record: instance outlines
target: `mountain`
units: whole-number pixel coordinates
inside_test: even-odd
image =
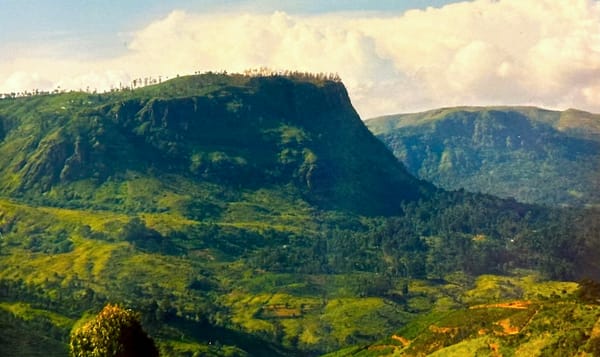
[[[138,311],[144,330],[153,338],[162,356],[312,356],[382,339],[439,306],[464,309],[465,304],[447,304],[457,285],[469,286],[478,276],[524,274],[542,279],[573,279],[600,276],[598,210],[544,208],[481,194],[444,191],[413,177],[383,144],[371,134],[354,110],[342,82],[305,74],[258,76],[207,74],[177,78],[157,85],[102,94],[72,92],[0,100],[0,328],[0,355],[65,355],[71,331],[83,326],[109,303]]]
[[[209,73],[177,78],[159,85],[100,94],[74,92],[0,100],[0,323],[5,333],[0,340],[2,356],[29,354],[64,355],[71,328],[81,325],[107,303],[117,303],[140,312],[145,329],[154,337],[163,356],[194,355],[312,355],[339,347],[354,334],[362,341],[389,329],[400,319],[380,296],[362,302],[357,296],[364,288],[353,281],[364,281],[374,273],[351,273],[362,259],[351,234],[365,231],[372,221],[401,213],[403,204],[424,199],[438,191],[431,185],[413,178],[381,142],[370,133],[354,110],[342,83],[306,75],[258,77]],[[351,319],[365,319],[365,312],[379,316],[349,328],[339,320],[335,305],[362,312]],[[335,230],[336,239],[325,243]],[[372,263],[363,262],[365,269],[372,269]]]
[[[150,180],[161,189],[155,195],[176,194],[169,186],[172,181],[185,182],[192,197],[206,192],[206,184],[216,184],[228,194],[260,187],[288,187],[300,197],[321,208],[343,209],[364,214],[397,214],[399,201],[417,199],[432,188],[408,174],[402,166],[365,128],[352,106],[343,84],[331,81],[294,81],[279,77],[260,78],[208,74],[181,78],[157,87],[101,95],[77,93],[0,101],[0,190],[4,195],[47,204],[94,208],[115,207],[114,202],[130,210],[156,211],[176,208],[168,202],[133,202],[131,187],[126,195],[119,192],[122,184]],[[178,204],[192,206],[196,200],[181,199]],[[98,194],[107,191],[117,195],[106,199]]]
[[[503,197],[511,197],[523,202],[551,205],[597,205],[600,201],[600,179],[600,115],[570,109],[562,112],[528,107],[459,107],[440,109],[421,113],[394,115],[367,120],[367,125],[394,153],[406,166],[410,172],[441,187],[454,190],[463,188],[469,191],[487,193]]]

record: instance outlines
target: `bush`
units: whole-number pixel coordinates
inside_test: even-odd
[[[71,357],[151,357],[158,356],[158,351],[152,339],[143,330],[140,323],[138,315],[130,310],[126,310],[116,305],[107,304],[104,308],[95,318],[79,328],[73,331],[70,342]]]

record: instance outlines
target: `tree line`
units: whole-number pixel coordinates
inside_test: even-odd
[[[280,76],[300,80],[307,80],[328,81],[341,82],[340,76],[336,73],[326,73],[322,72],[318,73],[305,71],[285,70],[273,70],[266,67],[261,67],[257,68],[244,70],[242,73],[231,73],[242,75],[248,77],[269,77]],[[59,86],[53,90],[47,90],[35,89],[9,92],[7,93],[0,93],[0,99],[11,99],[27,97],[53,95],[71,92],[81,92],[93,94],[98,94],[98,89],[93,87],[87,86],[78,90],[68,90]],[[151,76],[134,78],[128,83],[119,82],[118,86],[114,84],[109,90],[105,90],[100,93],[109,93],[132,90],[162,83],[170,77],[160,75],[156,77]],[[218,72],[208,71],[195,71],[193,75],[212,74],[219,74],[228,75],[226,70]],[[176,78],[181,77],[177,73]]]

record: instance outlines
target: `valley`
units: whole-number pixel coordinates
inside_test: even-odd
[[[461,190],[448,192],[414,176],[363,124],[340,81],[313,75],[266,76],[209,73],[182,77],[144,88],[100,94],[74,92],[0,100],[0,356],[66,356],[71,331],[98,313],[107,304],[119,304],[139,313],[143,327],[155,341],[162,356],[389,355],[395,353],[410,355],[462,353],[512,354],[595,353],[598,343],[596,322],[600,316],[594,290],[575,282],[585,278],[600,279],[598,210],[591,202],[563,209]],[[567,313],[574,318],[559,324]]]

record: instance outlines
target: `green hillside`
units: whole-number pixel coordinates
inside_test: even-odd
[[[510,277],[482,276],[465,289],[460,290],[455,298],[464,305],[450,309],[444,306],[439,306],[415,319],[401,329],[376,343],[351,347],[326,355],[330,357],[357,356],[508,356],[595,356],[600,352],[600,307],[597,300],[589,300],[586,292],[590,286],[585,283],[579,286],[567,283],[540,283],[530,276],[514,276]]]
[[[258,188],[288,186],[292,193],[316,206],[369,214],[398,213],[395,199],[417,199],[428,187],[407,174],[383,146],[374,140],[352,107],[343,84],[326,80],[294,81],[280,77],[257,78],[238,75],[207,74],[180,78],[160,85],[135,90],[102,95],[75,93],[0,101],[0,122],[4,139],[0,144],[0,188],[4,194],[36,203],[74,207],[131,211],[157,211],[187,208],[188,212],[203,210],[218,216],[222,211],[220,207],[190,208],[200,199],[206,204],[237,198],[211,199],[220,189],[228,197],[245,190],[254,191]],[[145,192],[125,193],[125,183],[132,183]]]
[[[162,356],[239,356],[318,355],[356,345],[362,346],[387,337],[441,307],[460,310],[470,306],[456,297],[482,275],[511,276],[525,268],[542,288],[548,279],[572,280],[587,276],[599,279],[598,238],[600,220],[596,209],[550,209],[479,194],[443,191],[410,175],[389,150],[369,132],[352,107],[343,84],[311,75],[253,77],[212,73],[178,78],[155,86],[103,94],[67,93],[0,100],[0,328],[0,356],[65,355],[70,332],[86,323],[109,302],[140,312],[143,328],[155,340]]]
[[[598,173],[600,169],[600,116],[571,109],[562,112],[526,107],[459,107],[442,109],[421,113],[395,115],[368,120],[367,125],[394,153],[406,166],[410,172],[441,187],[454,190],[463,188],[469,191],[487,193],[503,197],[512,197],[522,202],[556,205],[596,205],[600,202]]]

